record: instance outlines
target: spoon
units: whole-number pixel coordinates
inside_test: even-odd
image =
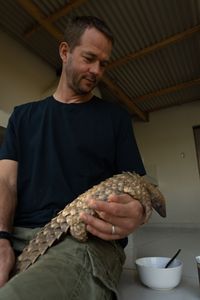
[[[180,253],[181,249],[179,249],[169,261],[166,265],[165,268],[169,268],[168,267],[174,260],[178,255]]]

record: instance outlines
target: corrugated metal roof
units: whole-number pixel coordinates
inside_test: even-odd
[[[136,101],[137,104],[139,108],[140,108],[144,111],[150,111],[148,112],[155,111],[157,106],[158,109],[166,108],[164,107],[168,106],[166,107],[181,105],[185,103],[196,101],[199,101],[196,96],[197,94],[200,95],[200,86],[193,86],[193,87],[178,91],[171,94],[171,93],[161,96],[157,97],[153,97],[153,98],[147,101],[142,102]]]
[[[90,0],[81,2],[75,9],[70,11],[67,15],[62,16],[53,22],[53,25],[63,33],[68,19],[68,18],[75,15],[95,15],[105,20],[113,31],[116,40],[112,56],[112,60],[114,61],[127,55],[137,53],[141,51],[177,35],[196,26],[200,26],[200,0],[195,0]],[[186,82],[200,78],[200,62],[199,58],[200,48],[200,28],[194,33],[189,35],[185,38],[169,44],[162,48],[155,49],[144,55],[128,60],[124,63],[108,70],[107,74],[113,81],[130,99],[136,103],[141,110],[146,112],[166,107],[172,105],[180,104],[190,100],[192,101],[200,99],[199,92],[199,84],[159,96],[156,96],[143,101],[138,100],[142,96]],[[25,33],[38,23],[33,16],[28,13],[20,5],[18,1],[12,0],[0,0],[0,24],[2,28],[44,59],[57,70],[60,66],[60,60],[58,54],[58,41],[44,28],[40,27],[27,37]],[[32,3],[36,5],[40,10],[44,17],[50,16],[66,6],[67,4],[76,3],[76,1],[52,0],[32,0]],[[109,92],[105,93],[105,84],[102,93],[115,101],[116,96]]]
[[[128,97],[134,98],[164,88],[168,87],[197,78],[200,74],[200,60],[197,60],[196,52],[200,50],[199,43],[200,33],[191,38],[180,43],[175,44],[163,49],[158,50],[142,58],[131,61],[127,64],[120,66],[112,71],[109,72],[112,77],[122,89],[127,90]]]

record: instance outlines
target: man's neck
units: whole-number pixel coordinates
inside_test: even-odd
[[[81,103],[88,102],[92,97],[93,96],[92,93],[90,93],[86,95],[73,95],[73,94],[55,91],[55,93],[53,95],[54,99],[60,102],[67,103],[65,104],[76,103]]]
[[[72,103],[81,103],[89,101],[92,97],[93,96],[92,93],[88,93],[83,95],[80,95],[76,93],[71,89],[67,86],[67,83],[65,78],[66,77],[61,75],[61,77],[57,88],[54,94],[53,95],[54,97],[57,101],[69,104]]]

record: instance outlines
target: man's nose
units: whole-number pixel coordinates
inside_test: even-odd
[[[101,71],[100,63],[97,61],[93,63],[90,67],[90,72],[96,75],[98,75],[102,72]]]

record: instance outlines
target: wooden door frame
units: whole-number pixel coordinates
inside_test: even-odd
[[[200,125],[196,126],[193,126],[193,131],[195,144],[196,152],[198,166],[199,174],[200,176]]]

